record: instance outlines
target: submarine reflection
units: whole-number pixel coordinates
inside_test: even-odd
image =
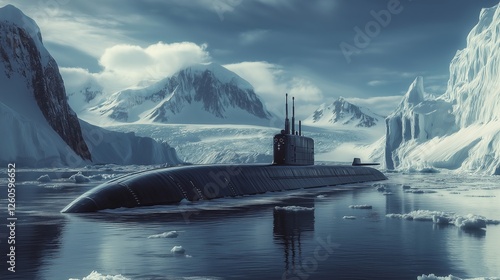
[[[283,245],[284,253],[285,273],[291,273],[299,269],[300,263],[302,259],[302,243],[303,233],[314,231],[314,223],[315,219],[314,212],[314,202],[304,204],[304,200],[299,204],[291,204],[294,205],[301,205],[294,209],[295,206],[287,207],[275,207],[273,211],[273,230],[274,240],[278,243]]]

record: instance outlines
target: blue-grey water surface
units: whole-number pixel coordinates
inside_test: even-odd
[[[95,271],[103,275],[121,275],[129,279],[414,279],[419,275],[432,273],[443,276],[451,274],[462,278],[500,276],[500,225],[488,225],[486,229],[465,230],[453,225],[439,225],[429,221],[416,221],[386,218],[387,213],[408,213],[414,210],[450,211],[460,215],[475,214],[500,221],[500,185],[498,177],[436,174],[412,174],[390,173],[388,181],[268,194],[177,205],[114,210],[84,214],[61,214],[60,210],[72,200],[101,181],[95,181],[85,184],[76,184],[64,179],[47,183],[37,183],[34,178],[49,172],[18,171],[18,182],[16,189],[16,273],[7,271],[6,256],[8,249],[5,225],[1,232],[1,279],[82,279]],[[6,223],[6,179],[1,179],[1,202],[2,224]],[[299,211],[276,210],[275,206],[300,206],[314,209]],[[178,231],[178,238],[147,238],[168,231]],[[175,246],[183,246],[186,254],[172,254],[171,249]],[[351,209],[349,205],[371,205],[373,209]],[[410,193],[415,189],[422,189],[427,193]],[[377,189],[381,183],[387,190]]]

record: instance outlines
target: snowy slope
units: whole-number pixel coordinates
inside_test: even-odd
[[[83,139],[77,117],[66,102],[66,96],[63,82],[58,70],[58,66],[43,45],[40,31],[35,22],[26,16],[18,9],[10,4],[0,9],[0,102],[1,126],[3,138],[0,153],[2,162],[19,159],[18,163],[24,163],[32,165],[47,164],[53,165],[68,164],[71,159],[88,160],[91,156]]]
[[[369,144],[374,142],[385,134],[385,124],[384,117],[373,112],[366,108],[354,104],[348,101],[345,98],[341,97],[329,104],[324,103],[307,118],[303,122],[305,126],[321,128],[330,133],[330,141],[335,142],[341,140],[335,137],[340,133],[344,135],[343,139],[329,151],[322,153],[317,153],[316,159],[323,161],[335,161],[350,162],[354,157],[358,157],[365,161],[369,159],[374,147]],[[325,139],[321,141],[329,141]]]
[[[71,105],[75,107],[83,119],[95,124],[132,123],[172,123],[237,124],[268,125],[272,116],[267,110],[249,83],[234,73],[221,66],[214,63],[197,65],[184,69],[173,75],[149,86],[126,89],[115,93],[105,99],[100,105],[90,106],[77,100],[73,101],[70,97]]]
[[[357,106],[347,101],[342,96],[330,104],[323,103],[314,113],[304,120],[304,124],[316,126],[324,126],[348,128],[368,128],[376,126],[383,126],[384,120],[383,116],[376,114],[365,108]]]
[[[387,129],[384,160],[388,169],[424,168],[429,167],[445,168],[469,172],[477,172],[489,174],[500,174],[500,51],[500,5],[482,10],[478,23],[468,35],[466,48],[457,52],[450,65],[450,77],[446,93],[436,98],[427,97],[423,91],[423,80],[419,77],[412,84],[400,105],[387,119]]]

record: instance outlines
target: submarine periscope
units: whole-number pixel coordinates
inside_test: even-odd
[[[286,94],[286,113],[284,129],[273,137],[273,164],[239,164],[193,165],[162,168],[137,172],[114,179],[100,185],[86,192],[65,207],[61,212],[66,213],[81,213],[125,207],[130,208],[144,206],[175,204],[184,200],[193,201],[258,194],[269,192],[281,191],[384,180],[388,179],[383,173],[376,169],[365,166],[357,159],[350,165],[314,165],[314,139],[302,135],[301,121],[297,132],[295,128],[295,109],[294,98],[292,98],[292,123],[290,132],[290,121],[288,117],[288,94]]]

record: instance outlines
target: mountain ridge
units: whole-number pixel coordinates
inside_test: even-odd
[[[70,95],[70,101],[79,112],[86,111],[84,114],[89,122],[100,117],[107,117],[109,122],[132,123],[136,122],[155,123],[182,123],[233,124],[268,124],[273,116],[265,107],[263,103],[248,82],[229,70],[220,65],[214,63],[194,65],[180,70],[170,77],[165,78],[151,85],[139,88],[131,88],[119,91],[105,98],[102,104],[91,106],[74,101]]]
[[[372,112],[369,109],[359,106],[347,101],[344,97],[339,97],[330,104],[324,103],[319,106],[311,115],[304,120],[304,124],[313,126],[317,125],[326,126],[339,126],[361,128],[368,128],[379,125],[383,122],[384,117]]]

